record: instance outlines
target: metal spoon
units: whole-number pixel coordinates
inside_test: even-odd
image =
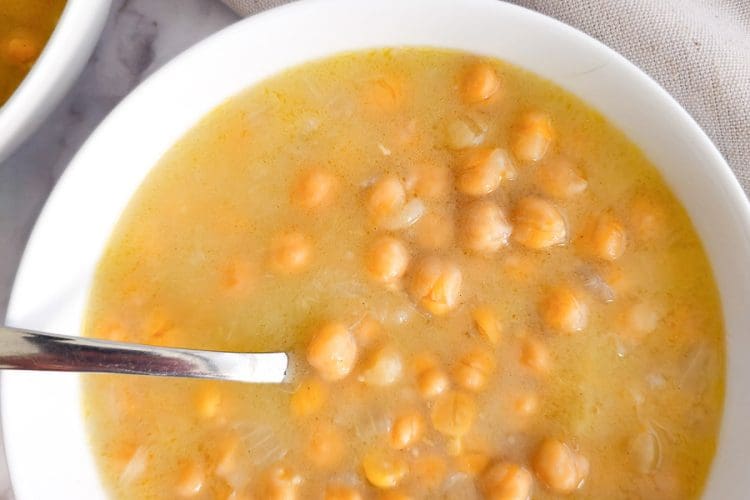
[[[0,369],[114,373],[225,380],[258,383],[281,383],[289,380],[290,362],[289,356],[282,352],[258,353],[224,352],[173,348],[58,335],[0,326]]]

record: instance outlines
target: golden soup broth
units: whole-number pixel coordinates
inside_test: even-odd
[[[685,212],[641,152],[599,114],[553,84],[509,64],[444,50],[400,49],[347,54],[297,67],[260,83],[219,106],[181,139],[150,173],[124,213],[98,267],[85,326],[88,336],[153,344],[234,351],[290,350],[299,362],[295,381],[286,385],[265,385],[98,375],[84,377],[85,411],[102,478],[114,498],[503,498],[696,498],[701,492],[716,445],[724,386],[724,348],[719,298],[704,251]]]
[[[0,0],[0,105],[4,104],[22,81],[41,52],[56,24],[65,4],[65,0]]]

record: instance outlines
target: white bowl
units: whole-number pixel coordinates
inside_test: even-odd
[[[39,57],[26,77],[10,98],[0,109],[0,162],[6,158],[22,141],[38,127],[59,101],[79,74],[93,49],[106,20],[111,0],[67,0],[66,4],[57,25]]]
[[[572,28],[531,11],[492,0],[312,0],[291,4],[237,23],[187,51],[144,82],[111,113],[74,158],[45,206],[23,256],[8,312],[9,324],[54,332],[78,333],[95,265],[122,210],[150,168],[170,146],[211,109],[240,90],[290,66],[343,51],[384,46],[434,46],[454,48],[498,57],[551,79],[597,108],[644,150],[687,209],[708,251],[721,294],[727,334],[728,366],[726,400],[719,447],[705,495],[713,499],[745,498],[750,487],[746,455],[750,447],[750,390],[750,335],[750,311],[744,303],[750,295],[750,208],[742,190],[716,148],[683,109],[651,79],[612,50]],[[89,447],[80,402],[79,380],[77,375],[9,372],[3,375],[2,400],[3,427],[12,481],[18,499],[68,498],[85,499],[105,497]]]

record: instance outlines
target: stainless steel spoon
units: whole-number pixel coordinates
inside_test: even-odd
[[[58,335],[0,326],[0,369],[52,371],[113,373],[224,380],[257,383],[280,383],[290,380],[290,358],[286,352],[258,353],[226,352],[161,347],[148,345]]]

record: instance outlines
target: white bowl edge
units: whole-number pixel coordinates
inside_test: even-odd
[[[106,20],[111,0],[68,0],[58,22],[41,54],[17,89],[0,109],[0,163],[40,125],[44,119],[58,103],[80,73],[94,48]]]

